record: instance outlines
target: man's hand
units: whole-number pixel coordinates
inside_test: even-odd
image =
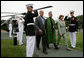
[[[62,36],[62,34],[59,35]]]
[[[43,31],[41,29],[39,30],[40,34],[43,34]]]
[[[55,28],[53,25],[53,30]]]
[[[69,26],[68,25],[67,30],[69,30]]]
[[[37,11],[38,10],[34,10],[35,14]]]

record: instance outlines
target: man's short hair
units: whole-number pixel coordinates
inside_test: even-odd
[[[39,13],[41,12],[45,12],[42,10],[40,10]]]

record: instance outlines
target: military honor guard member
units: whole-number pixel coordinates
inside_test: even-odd
[[[13,35],[14,45],[17,45],[17,39],[18,37],[17,36],[19,31],[18,28],[18,24],[17,20],[13,20],[12,23],[13,21]]]
[[[67,21],[69,21],[69,32],[71,45],[71,48],[75,48],[76,46],[76,32],[78,28],[78,21],[77,17],[74,16],[74,11],[72,10],[71,9],[70,14],[71,17],[66,16],[65,19]]]
[[[12,22],[10,20],[9,25],[9,36],[11,39],[12,35]]]
[[[35,32],[35,27],[33,18],[38,16],[38,13],[35,9],[34,13],[32,13],[33,11],[33,4],[27,4],[26,6],[28,11],[25,17],[24,16],[25,23],[24,23],[26,35],[27,42],[26,43],[26,57],[32,57],[33,55],[35,44],[35,39],[36,41],[35,37],[36,39]]]
[[[40,16],[36,17],[35,21],[36,33],[36,45],[38,50],[40,50],[39,46],[41,38],[42,36],[42,41],[43,53],[46,54],[47,54],[46,47],[47,47],[46,42],[46,38],[45,25],[45,18],[43,17],[44,13],[44,11],[42,10],[39,12]]]
[[[49,44],[53,43],[53,44],[56,50],[57,49],[58,49],[56,42],[56,30],[55,29],[56,25],[54,19],[51,17],[53,16],[51,10],[48,15],[50,16],[46,19],[45,24],[46,31],[46,35],[47,39],[46,37],[47,45],[47,47],[50,48],[49,45]]]
[[[24,43],[22,41],[23,37],[24,25],[24,19],[22,17],[18,16],[17,15],[16,19],[18,23],[18,28],[19,32],[17,32],[17,40],[19,40],[19,45],[22,45]]]
[[[58,24],[58,37],[57,44],[58,46],[61,38],[62,37],[63,37],[66,45],[66,49],[70,51],[71,50],[68,46],[66,34],[66,27],[64,19],[64,15],[60,15],[59,17],[59,21],[57,22]]]

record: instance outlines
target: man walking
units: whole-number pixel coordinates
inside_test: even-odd
[[[44,15],[44,11],[41,10],[40,12],[40,16],[38,16],[35,20],[36,32],[36,45],[38,50],[39,48],[39,46],[41,38],[42,36],[42,41],[43,53],[46,54],[47,54],[46,47],[47,47],[46,44],[46,38],[45,34],[46,36],[45,27],[45,20],[43,16]]]
[[[17,16],[16,19],[18,23],[18,28],[19,32],[17,34],[17,40],[19,40],[19,45],[22,45],[24,43],[22,41],[23,37],[24,25],[24,19],[21,17]]]
[[[71,48],[75,48],[76,46],[76,32],[78,28],[78,20],[74,15],[74,11],[72,10],[71,9],[70,14],[71,17],[66,16],[65,19],[67,21],[69,21],[69,32],[71,45]]]
[[[46,28],[46,32],[47,40],[46,38],[47,43],[47,47],[50,48],[49,45],[49,44],[53,43],[53,44],[56,50],[57,49],[58,49],[56,42],[56,33],[55,29],[56,25],[54,19],[51,17],[53,16],[51,10],[48,15],[50,16],[46,19],[45,24]]]

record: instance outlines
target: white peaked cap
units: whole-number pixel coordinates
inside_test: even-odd
[[[33,4],[27,4],[26,7],[28,7],[32,6],[33,8]]]
[[[71,9],[70,13],[74,13],[73,9],[72,11]]]

